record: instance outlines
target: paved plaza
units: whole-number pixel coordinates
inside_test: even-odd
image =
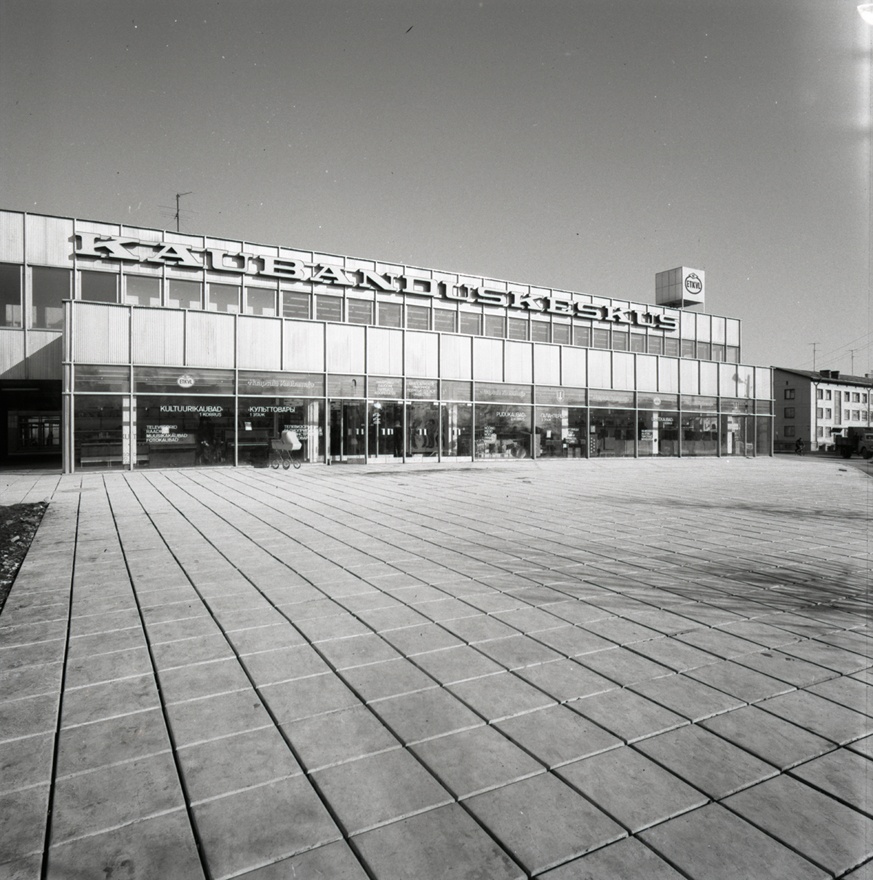
[[[873,877],[873,707],[869,625],[871,479],[857,468],[792,459],[623,460],[430,467],[310,467],[295,471],[229,469],[72,475],[0,474],[0,503],[51,502],[0,619],[0,880],[236,878],[251,880],[501,880],[535,877],[545,880],[793,880]]]

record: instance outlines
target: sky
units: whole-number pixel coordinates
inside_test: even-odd
[[[743,362],[807,369],[830,368],[861,375],[873,368],[871,309],[871,70],[873,31],[858,14],[853,0],[255,0],[0,0],[0,208],[174,229],[175,195],[182,192],[182,231],[472,274],[642,302],[654,302],[655,273],[683,265],[706,271],[706,311],[743,320]]]

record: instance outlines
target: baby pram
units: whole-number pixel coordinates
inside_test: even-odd
[[[294,469],[299,469],[301,465],[301,456],[293,454],[304,448],[295,430],[284,430],[281,434],[279,439],[271,439],[270,444],[270,464],[272,468],[278,469],[280,465],[287,470],[293,463]]]

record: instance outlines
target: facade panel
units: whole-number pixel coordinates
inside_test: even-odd
[[[281,321],[275,319],[240,316],[238,320],[239,348],[238,366],[242,369],[269,370],[280,370],[282,357]]]
[[[14,212],[0,211],[0,262],[24,264],[24,215]]]
[[[138,364],[159,365],[184,364],[185,316],[185,312],[167,309],[155,310],[135,307],[132,311],[132,337],[133,361]]]
[[[92,303],[81,303],[75,313],[76,321],[73,327],[73,359],[78,362],[93,364],[121,364],[130,362],[130,313],[128,308]]]
[[[233,367],[235,358],[235,318],[231,315],[199,312],[194,310],[186,312],[185,348],[187,365],[204,367]]]

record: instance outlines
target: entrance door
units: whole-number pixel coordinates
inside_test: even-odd
[[[330,453],[331,460],[336,462],[365,461],[367,436],[366,401],[358,400],[333,400],[329,401]]]

